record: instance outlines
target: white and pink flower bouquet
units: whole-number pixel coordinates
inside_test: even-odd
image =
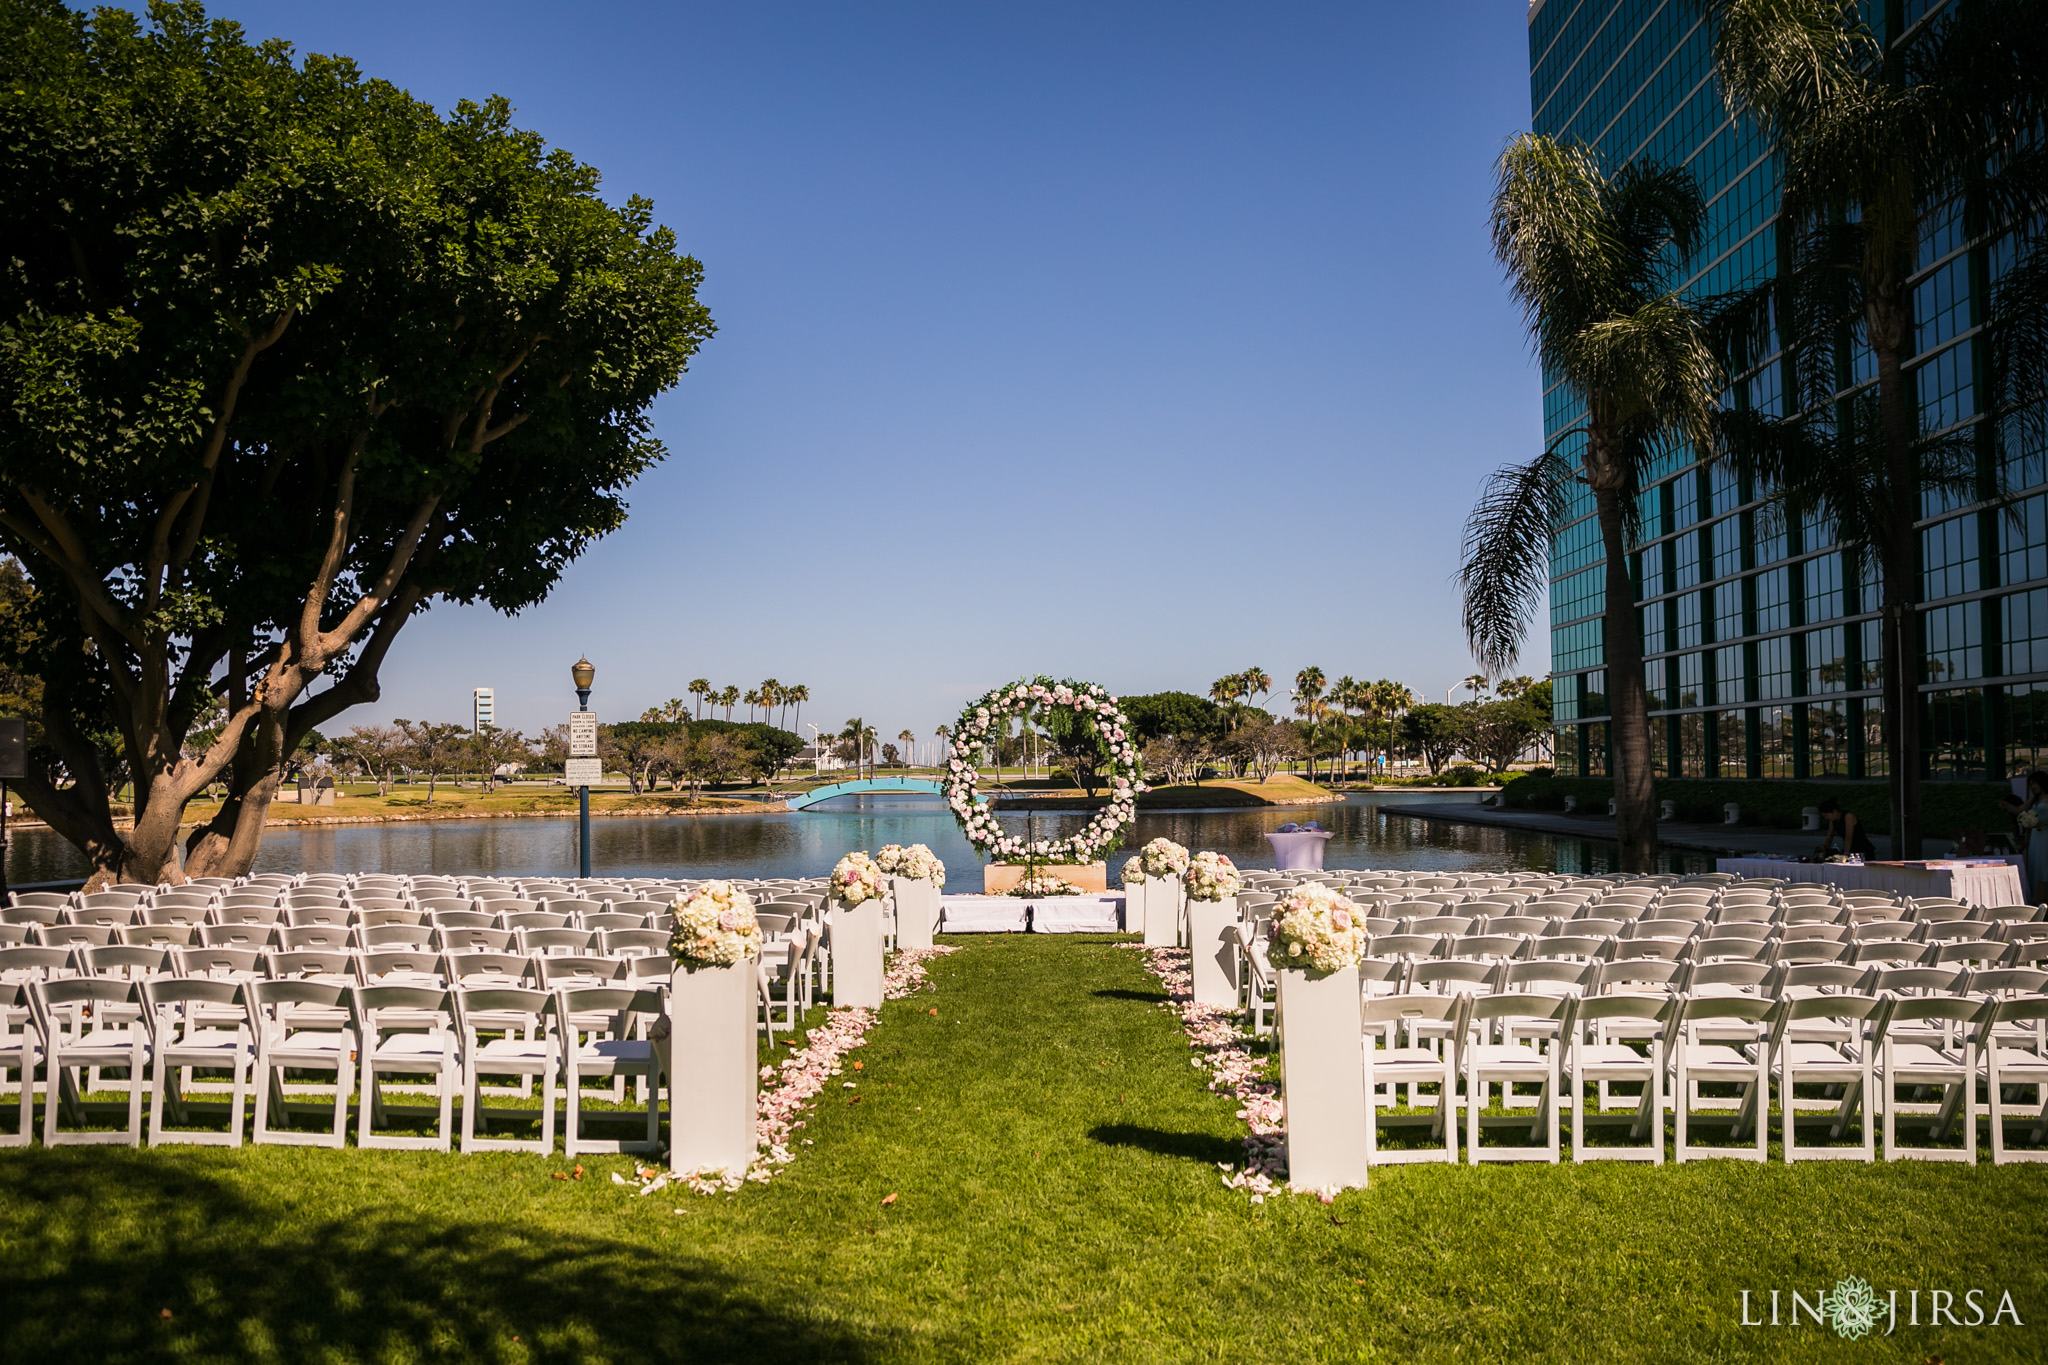
[[[1190,854],[1188,848],[1162,837],[1153,839],[1144,846],[1140,853],[1145,874],[1149,877],[1186,876],[1190,865]]]
[[[1322,883],[1306,883],[1295,888],[1276,904],[1270,932],[1270,956],[1275,968],[1306,970],[1314,975],[1326,975],[1356,964],[1364,954],[1367,939],[1358,909],[1351,901]]]
[[[759,955],[762,938],[751,897],[729,881],[710,881],[686,896],[678,896],[672,907],[675,918],[670,940],[671,957],[688,968],[733,966]]]
[[[844,856],[835,866],[830,878],[830,892],[833,899],[849,908],[869,900],[884,898],[887,890],[883,872],[874,859],[863,851],[855,851]]]
[[[1212,851],[1203,851],[1188,860],[1185,876],[1186,891],[1190,899],[1202,901],[1220,901],[1236,896],[1243,885],[1237,870],[1228,856]]]
[[[943,888],[946,875],[944,864],[926,845],[920,843],[906,847],[894,844],[886,845],[875,854],[875,863],[885,875],[932,882],[935,888]]]
[[[1121,870],[1121,880],[1123,885],[1127,887],[1141,884],[1148,880],[1148,875],[1145,870],[1142,857],[1134,856],[1126,860]]]
[[[1054,874],[1048,873],[1024,878],[1007,894],[1014,897],[1027,898],[1040,898],[1078,895],[1083,894],[1079,887]]]

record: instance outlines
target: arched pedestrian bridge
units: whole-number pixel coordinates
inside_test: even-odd
[[[801,810],[818,803],[842,796],[872,793],[908,793],[944,796],[944,787],[936,780],[901,777],[877,777],[836,782],[787,799],[786,804],[789,810]]]

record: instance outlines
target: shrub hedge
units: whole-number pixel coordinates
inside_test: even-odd
[[[1800,829],[1803,809],[1832,796],[1866,828],[1879,835],[1890,827],[1889,790],[1882,782],[1669,779],[1655,782],[1657,799],[1674,801],[1677,820],[1707,824],[1721,824],[1726,803],[1741,805],[1741,824],[1790,829]],[[2015,822],[1997,803],[2011,789],[2004,783],[1942,781],[1923,784],[1923,828],[1929,838],[1943,838],[1962,828],[1997,833],[2013,830]],[[1577,795],[1580,810],[1603,810],[1614,792],[1611,779],[1561,777],[1531,773],[1506,783],[1498,800],[1506,807],[1539,810],[1562,810],[1566,795]]]

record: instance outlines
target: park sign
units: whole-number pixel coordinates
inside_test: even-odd
[[[568,756],[574,758],[591,758],[597,756],[597,721],[594,711],[580,710],[571,714],[568,723]]]
[[[571,787],[588,787],[601,783],[601,761],[595,758],[570,758],[565,765],[565,784]]]

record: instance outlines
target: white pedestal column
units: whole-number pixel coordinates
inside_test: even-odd
[[[758,963],[751,959],[735,966],[687,969],[678,964],[671,977],[669,1086],[671,1170],[677,1174],[711,1168],[743,1170],[753,1162],[757,1146],[757,1067],[756,1019]]]
[[[1183,896],[1183,880],[1177,876],[1149,877],[1141,884],[1145,902],[1143,919],[1146,947],[1177,947],[1181,942],[1179,929]]]
[[[1356,966],[1316,979],[1299,970],[1277,971],[1278,1019],[1285,1134],[1291,1184],[1304,1189],[1363,1188],[1368,1180],[1366,1125],[1372,1120],[1364,1083],[1360,983]]]
[[[1225,939],[1225,930],[1240,923],[1236,900],[1234,896],[1220,901],[1186,900],[1192,966],[1194,999],[1197,1004],[1233,1007],[1238,1003],[1238,947]]]
[[[930,948],[933,944],[933,931],[939,916],[939,897],[937,889],[930,880],[892,877],[891,882],[896,915],[898,948]]]
[[[1143,935],[1145,931],[1148,882],[1125,882],[1122,889],[1124,900],[1122,927],[1125,933]]]
[[[832,901],[827,918],[831,938],[833,1007],[837,1008],[856,1007],[879,1009],[883,996],[884,964],[882,902],[871,898],[851,908]]]

